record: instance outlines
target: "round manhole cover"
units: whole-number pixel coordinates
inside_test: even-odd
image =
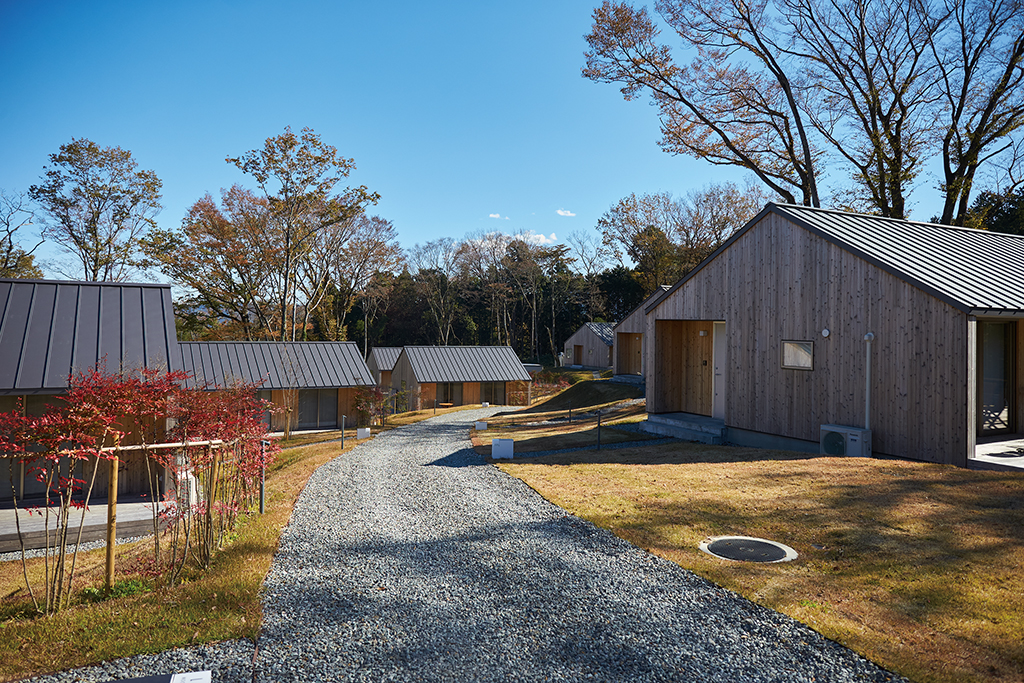
[[[736,561],[769,563],[789,561],[796,559],[797,555],[796,551],[786,545],[765,539],[741,536],[728,536],[708,538],[700,544],[701,550],[717,557]]]

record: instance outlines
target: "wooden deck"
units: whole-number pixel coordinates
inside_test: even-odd
[[[152,534],[153,527],[151,503],[139,497],[127,497],[117,502],[117,538],[124,538]],[[43,510],[33,510],[31,514],[23,508],[17,511],[19,525],[25,538],[25,549],[43,548],[45,544],[45,518]],[[82,535],[82,543],[106,539],[107,512],[106,499],[100,499],[97,504],[91,504],[85,514],[85,524]],[[20,550],[14,510],[8,502],[0,510],[0,553],[16,552]],[[77,540],[78,526],[82,511],[73,511],[72,521],[69,533],[72,542]],[[54,520],[51,515],[50,524],[51,543],[54,533]]]

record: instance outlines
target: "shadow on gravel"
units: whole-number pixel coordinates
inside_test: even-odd
[[[460,450],[428,463],[422,466],[435,466],[455,468],[460,468],[472,466],[481,466],[487,464],[485,456],[480,455],[471,449],[460,449]]]

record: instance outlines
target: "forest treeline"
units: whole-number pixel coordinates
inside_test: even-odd
[[[104,148],[87,139],[74,139],[51,156],[40,182],[25,195],[3,195],[7,256],[5,277],[41,277],[32,251],[18,243],[16,232],[39,216],[43,235],[72,257],[61,274],[74,280],[121,281],[159,275],[176,285],[175,310],[180,340],[356,341],[366,350],[377,345],[450,344],[511,345],[523,360],[551,362],[567,337],[586,321],[619,321],[660,284],[675,282],[764,206],[767,196],[756,185],[714,184],[677,198],[669,193],[628,195],[609,208],[593,231],[573,233],[564,244],[550,245],[528,233],[483,232],[458,239],[443,237],[404,249],[392,222],[371,212],[379,196],[365,187],[344,185],[355,165],[309,128],[268,138],[263,146],[227,160],[252,180],[196,200],[176,230],[157,226],[161,183],[155,172],[140,170],[129,152],[117,147]]]

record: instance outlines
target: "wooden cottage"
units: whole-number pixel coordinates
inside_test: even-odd
[[[979,438],[1015,438],[1024,425],[1024,237],[771,203],[660,299],[645,306],[644,354],[649,420],[653,432],[674,425],[733,443],[818,451],[828,433],[854,434],[869,425],[869,452],[965,467],[975,456]]]
[[[402,347],[374,347],[370,352],[367,364],[376,385],[382,387],[391,387],[391,374],[395,364],[402,350]]]
[[[645,309],[660,298],[670,289],[670,285],[661,285],[650,296],[613,327],[614,341],[614,360],[613,371],[614,375],[643,375],[643,337],[645,330],[646,318]]]
[[[481,403],[512,404],[516,395],[524,395],[518,402],[529,404],[529,393],[531,377],[512,349],[506,346],[405,346],[397,359],[391,377],[391,386],[407,410],[414,410]]]
[[[76,373],[99,367],[111,372],[132,371],[144,368],[180,370],[170,285],[0,279],[0,411],[7,412],[21,406],[27,415],[41,415],[53,401],[67,390],[69,377]],[[20,497],[42,496],[46,487],[27,474],[20,459],[0,458],[0,500],[12,500],[11,481]],[[146,493],[150,491],[145,460],[140,453],[122,454],[122,469],[118,479],[118,494]],[[108,468],[99,468],[95,489],[98,493],[107,491]]]
[[[613,325],[609,323],[595,323],[589,322],[580,327],[564,344],[565,364],[589,368],[606,368],[613,366]]]
[[[343,414],[349,417],[349,424],[353,424],[355,392],[358,387],[365,387],[374,385],[371,373],[355,342],[181,342],[180,346],[181,366],[191,375],[187,383],[192,386],[220,385],[227,386],[236,381],[260,384],[260,397],[271,401],[285,410],[270,416],[270,427],[275,430],[283,430],[290,419],[292,429],[332,429],[340,426]]]

